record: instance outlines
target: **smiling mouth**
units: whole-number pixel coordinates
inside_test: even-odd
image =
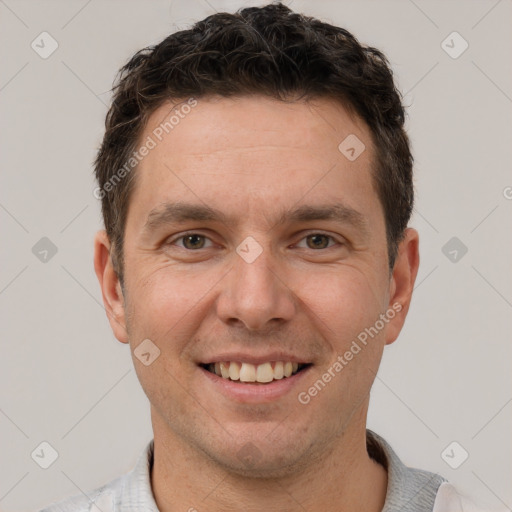
[[[267,362],[256,365],[249,363],[234,361],[229,361],[225,362],[218,362],[206,364],[201,364],[200,366],[210,372],[224,379],[246,383],[254,383],[267,384],[277,380],[290,377],[298,373],[311,365],[287,361],[281,361]]]

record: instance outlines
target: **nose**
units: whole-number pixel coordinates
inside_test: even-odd
[[[288,283],[287,276],[282,266],[277,265],[276,259],[272,255],[270,249],[264,249],[254,261],[248,262],[236,253],[234,266],[223,281],[223,287],[217,301],[217,314],[222,321],[233,326],[238,324],[251,331],[264,331],[285,323],[291,319],[296,311],[296,298]]]

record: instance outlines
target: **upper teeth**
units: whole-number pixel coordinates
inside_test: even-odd
[[[250,363],[232,361],[230,362],[218,362],[209,365],[209,369],[217,375],[229,380],[239,380],[243,382],[254,382],[267,383],[273,380],[278,380],[284,377],[289,377],[297,372],[299,364],[294,362],[285,362],[281,361],[273,362],[266,362],[258,365],[254,365]]]

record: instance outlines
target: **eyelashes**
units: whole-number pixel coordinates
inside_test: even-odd
[[[166,246],[177,246],[182,249],[192,252],[198,251],[202,249],[207,249],[213,246],[212,240],[207,236],[198,232],[188,232],[165,243]],[[319,246],[313,241],[313,246],[305,247],[300,247],[303,249],[310,249],[314,251],[329,249],[336,245],[345,245],[344,243],[333,236],[329,234],[321,232],[311,232],[305,235],[299,240],[299,244],[293,244],[297,246],[303,241],[316,240],[327,240],[328,246]],[[181,245],[176,245],[180,241],[184,243]],[[209,241],[210,245],[206,246],[207,241]]]

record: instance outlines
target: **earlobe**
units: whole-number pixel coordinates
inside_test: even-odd
[[[390,344],[396,340],[404,324],[409,308],[416,278],[419,266],[419,236],[417,231],[412,228],[407,228],[402,241],[399,245],[398,252],[392,274],[390,284],[390,296],[388,308],[395,310],[397,313],[387,326],[386,333],[386,344]]]
[[[125,306],[123,294],[117,274],[113,268],[111,254],[111,245],[105,230],[101,230],[96,234],[94,242],[94,268],[101,288],[103,301],[107,316],[114,334],[117,339],[123,343],[128,343],[128,339],[125,320]]]

